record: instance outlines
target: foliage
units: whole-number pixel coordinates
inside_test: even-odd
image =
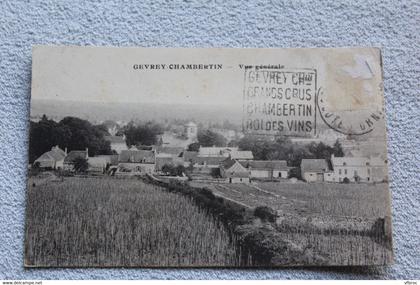
[[[191,143],[190,146],[189,144],[187,150],[190,151],[195,151],[195,152],[199,151],[200,145],[201,144],[197,142],[193,142],[195,143]]]
[[[53,146],[57,145],[64,150],[66,147],[68,151],[75,150],[84,150],[86,147],[89,148],[89,155],[94,156],[100,154],[111,154],[110,143],[104,139],[105,131],[101,126],[93,126],[88,121],[73,117],[65,117],[58,123],[49,119],[44,115],[39,122],[30,122],[29,155],[29,162],[31,163],[37,158],[44,153],[51,150]]]
[[[275,212],[272,208],[265,206],[260,206],[255,208],[254,213],[255,216],[260,218],[263,221],[267,221],[273,223],[276,221],[277,215],[276,210]]]
[[[85,173],[88,169],[88,163],[86,158],[81,157],[77,157],[74,159],[74,163],[73,167],[75,171],[75,172],[80,173]]]
[[[327,145],[321,142],[317,143],[313,142],[305,145],[301,145],[293,144],[287,137],[278,137],[275,139],[271,139],[259,136],[246,136],[237,143],[241,150],[252,150],[255,160],[286,160],[289,166],[299,167],[302,159],[315,158],[320,158],[329,159],[333,153],[336,156],[343,156],[343,151],[340,143],[337,140],[333,147]]]
[[[221,175],[220,168],[218,167],[216,168],[212,168],[211,171],[211,176],[215,178],[217,178],[221,177]]]
[[[153,122],[149,122],[137,124],[134,124],[134,122],[130,122],[129,124],[122,129],[122,133],[124,133],[126,137],[126,142],[128,146],[135,145],[153,145],[158,143],[158,135],[163,133],[163,128],[160,124]]]
[[[175,166],[172,164],[164,164],[162,167],[162,172],[170,176],[183,176],[183,175],[185,172],[185,168],[183,165],[179,165]]]
[[[205,147],[209,147],[213,146],[222,147],[227,145],[227,140],[221,135],[208,129],[204,129],[206,130],[200,130],[197,135],[198,142],[201,146]]]

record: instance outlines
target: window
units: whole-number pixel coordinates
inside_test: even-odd
[[[369,176],[370,174],[370,169],[368,167],[367,172]]]
[[[342,182],[342,178],[339,178],[339,182]]]
[[[342,173],[342,170],[340,168],[339,170],[339,175],[343,174]]]
[[[281,179],[282,175],[280,171],[278,174],[278,178],[279,176]]]
[[[343,166],[346,166],[346,162],[343,162]]]
[[[357,170],[354,170],[354,176],[358,176],[358,174]]]
[[[347,175],[347,169],[345,169],[344,172],[345,175]]]

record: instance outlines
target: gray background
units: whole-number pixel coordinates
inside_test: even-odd
[[[95,278],[116,279],[194,278],[201,279],[217,278],[238,279],[246,278],[285,279],[336,278],[345,279],[392,278],[407,279],[420,278],[419,261],[419,178],[420,110],[419,83],[420,59],[419,54],[420,1],[322,1],[283,1],[234,2],[224,1],[116,1],[110,2],[77,0],[73,1],[1,1],[0,8],[0,193],[0,279],[68,279]],[[187,269],[48,269],[23,270],[23,244],[25,201],[25,188],[28,138],[27,133],[31,75],[31,48],[33,44],[165,47],[316,47],[377,46],[382,47],[390,165],[395,249],[396,256],[395,265],[383,268],[338,268],[334,269],[306,268],[265,270]]]

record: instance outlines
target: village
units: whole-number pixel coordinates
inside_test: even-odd
[[[150,176],[158,179],[188,181],[207,183],[238,183],[249,184],[255,182],[295,182],[299,180],[309,183],[378,183],[387,181],[387,161],[378,156],[353,156],[347,155],[337,158],[333,153],[329,159],[302,158],[299,167],[288,165],[286,160],[256,160],[252,151],[241,149],[237,146],[202,146],[197,143],[198,128],[197,124],[191,121],[182,126],[179,132],[166,131],[158,137],[159,144],[153,145],[134,145],[128,146],[125,135],[118,135],[114,125],[108,128],[109,135],[104,137],[110,144],[113,154],[107,155],[97,155],[90,157],[88,149],[72,150],[62,149],[58,146],[54,146],[48,151],[44,153],[33,162],[32,167],[42,170],[56,170],[71,174],[77,171],[77,161],[86,161],[86,167],[82,170],[88,175],[104,175],[121,177],[134,176]],[[233,140],[242,134],[234,130],[224,129],[212,129],[229,141]],[[194,150],[189,149],[192,144],[197,144]]]

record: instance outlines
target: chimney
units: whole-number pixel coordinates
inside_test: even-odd
[[[89,156],[88,151],[88,147],[86,147],[86,158],[87,160]]]
[[[66,146],[64,151],[66,156],[67,154],[67,147]]]

